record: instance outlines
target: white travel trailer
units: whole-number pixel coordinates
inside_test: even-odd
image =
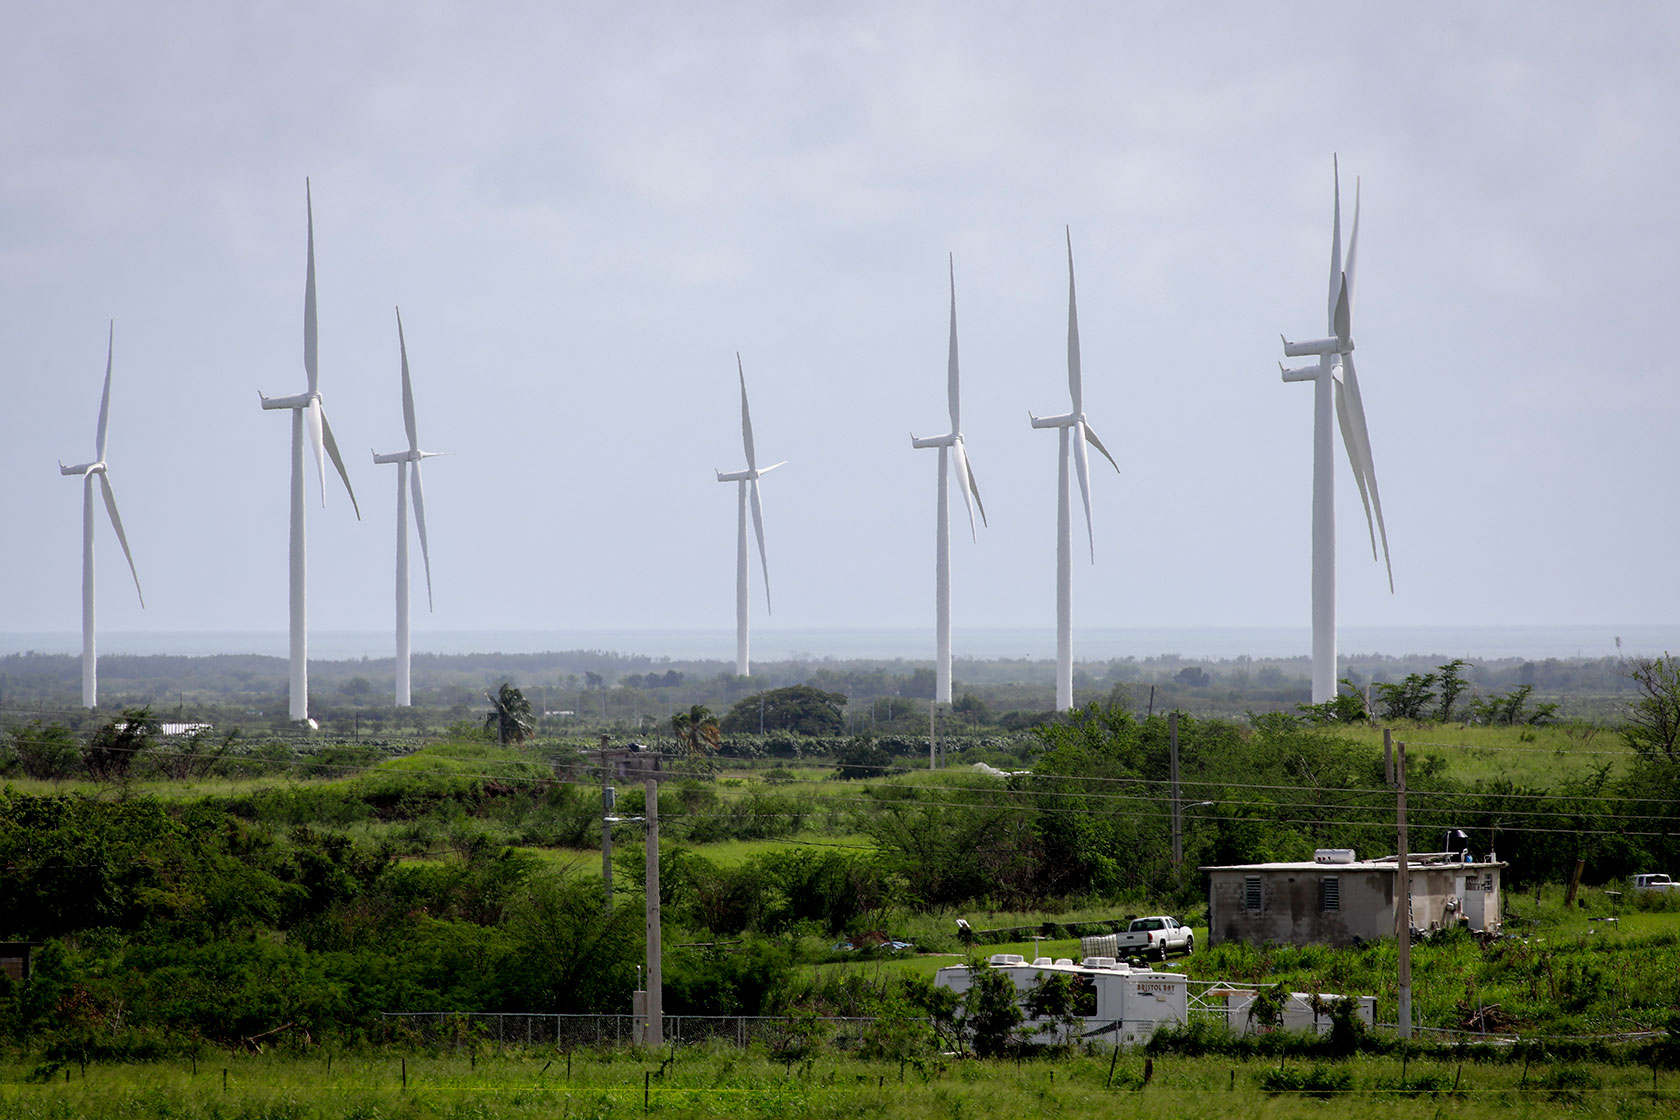
[[[986,966],[1007,973],[1022,998],[1045,977],[1065,973],[1075,982],[1075,1006],[1078,1012],[1076,1032],[1068,1038],[1126,1046],[1144,1043],[1163,1025],[1184,1026],[1187,1022],[1187,980],[1183,975],[1131,967],[1111,957],[1088,957],[1078,964],[1069,958],[1040,957],[1031,962],[1017,954],[994,954]],[[939,968],[934,984],[962,996],[972,985],[972,974],[968,965]],[[1061,1040],[1061,1024],[1045,1019],[1024,1020],[1028,1040],[1043,1045]]]
[[[1077,963],[1070,959],[1041,957],[1030,962],[1017,954],[993,954],[985,967],[1007,973],[1022,1001],[1046,977],[1064,973],[1075,981],[1075,1026],[1064,1034],[1064,1024],[1041,1018],[1025,1018],[1022,1024],[1024,1038],[1035,1044],[1076,1041],[1133,1047],[1147,1042],[1161,1026],[1186,1026],[1191,1015],[1219,1023],[1235,1034],[1262,1033],[1274,1029],[1328,1033],[1332,1025],[1328,1008],[1340,1000],[1356,1001],[1356,1016],[1368,1029],[1375,1026],[1375,997],[1291,992],[1284,997],[1275,1026],[1256,1021],[1254,1002],[1260,993],[1256,986],[1224,981],[1192,981],[1179,974],[1131,966],[1112,957],[1090,956]],[[972,987],[972,971],[966,964],[938,969],[934,984],[961,996]]]

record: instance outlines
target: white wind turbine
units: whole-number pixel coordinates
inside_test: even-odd
[[[954,259],[949,264],[951,283],[950,327],[948,357],[948,405],[951,428],[947,435],[924,438],[911,437],[913,448],[939,448],[936,529],[936,702],[949,704],[952,697],[951,611],[950,580],[950,536],[948,494],[948,460],[954,458],[955,471],[967,508],[972,537],[977,536],[974,515],[978,504],[982,523],[986,517],[966,454],[961,428],[957,331],[954,287]]]
[[[1281,370],[1284,382],[1309,381],[1314,382],[1312,564],[1312,703],[1324,703],[1336,697],[1335,532],[1333,462],[1334,454],[1330,415],[1333,396],[1337,421],[1366,515],[1375,560],[1379,535],[1391,593],[1393,589],[1392,569],[1366,422],[1354,364],[1351,319],[1357,254],[1359,195],[1357,178],[1355,208],[1345,265],[1342,256],[1338,165],[1334,161],[1335,201],[1328,297],[1328,320],[1331,337],[1296,343],[1283,339],[1286,356],[1318,356],[1316,365]]]
[[[747,464],[746,470],[731,472],[715,472],[718,482],[737,482],[739,495],[736,587],[737,591],[737,635],[736,674],[744,676],[749,674],[749,599],[747,519],[749,503],[749,486],[752,523],[755,531],[766,590],[766,610],[770,611],[770,594],[764,537],[759,477],[786,463],[782,461],[763,468],[757,467],[753,434],[741,360],[737,353],[738,371],[741,389],[742,435]]]
[[[432,592],[420,465],[422,459],[440,454],[419,450],[411,381],[399,308],[397,315],[401,356],[401,382],[403,415],[408,444],[406,451],[382,455],[373,453],[374,464],[397,464],[396,629],[395,700],[397,706],[410,706],[411,700],[409,613],[408,503],[409,463],[413,465],[412,488],[415,517],[425,568],[429,611],[432,605]]]
[[[97,476],[110,520],[131,570],[142,609],[144,602],[135,568],[108,477],[106,454],[114,340],[114,320],[109,328],[107,365],[96,432],[96,457],[94,461],[70,466],[58,463],[62,475],[82,477],[84,483],[83,506],[82,617],[82,703],[85,708],[97,707],[97,666],[95,635],[95,588],[93,483]]]
[[[308,210],[308,248],[304,316],[304,364],[307,375],[307,392],[275,398],[260,395],[263,410],[292,410],[291,482],[289,568],[290,689],[289,716],[294,722],[308,719],[305,514],[304,505],[304,435],[306,427],[313,451],[324,507],[325,483],[323,452],[330,457],[346,487],[359,521],[359,510],[345,468],[325,414],[319,388],[315,269],[313,242],[312,201],[306,179],[306,206]]]
[[[1032,428],[1059,428],[1057,583],[1057,709],[1066,710],[1073,706],[1072,679],[1071,584],[1071,504],[1069,480],[1070,456],[1077,470],[1086,519],[1092,559],[1094,563],[1094,532],[1090,499],[1087,443],[1098,450],[1119,471],[1118,465],[1088,425],[1083,409],[1082,383],[1071,238],[1067,233],[1069,280],[1068,376],[1072,408],[1068,414],[1046,417],[1030,416]]]

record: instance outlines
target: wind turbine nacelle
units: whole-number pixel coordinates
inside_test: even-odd
[[[260,394],[263,410],[274,410],[299,409],[308,407],[311,401],[318,398],[318,394],[307,393],[271,398]]]
[[[373,464],[380,465],[417,461],[426,456],[426,453],[415,451],[405,451],[383,455],[373,453]]]
[[[1338,337],[1325,338],[1293,343],[1284,338],[1284,351],[1286,356],[1294,357],[1346,353],[1354,349],[1351,339],[1345,343]]]
[[[89,475],[105,469],[103,461],[66,466],[60,461],[59,468],[63,476],[78,476]]]
[[[912,447],[918,449],[952,447],[960,437],[954,433],[941,436],[921,438],[915,437],[912,432]]]
[[[759,473],[749,469],[731,472],[715,472],[717,481],[722,482],[752,481]]]
[[[1299,382],[1316,380],[1322,371],[1322,367],[1318,365],[1290,368],[1284,368],[1280,362],[1279,366],[1283,382]]]
[[[1073,427],[1082,421],[1082,414],[1073,413],[1044,417],[1033,416],[1029,413],[1032,428],[1037,429]]]

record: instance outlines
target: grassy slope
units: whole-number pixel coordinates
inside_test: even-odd
[[[1555,789],[1586,776],[1608,763],[1612,778],[1623,775],[1635,756],[1618,734],[1596,726],[1576,723],[1541,726],[1474,726],[1458,724],[1407,724],[1392,725],[1393,740],[1406,742],[1408,758],[1437,757],[1445,758],[1447,775],[1460,782],[1500,779],[1539,789]],[[1382,727],[1350,725],[1336,729],[1340,734],[1378,753],[1382,748]]]

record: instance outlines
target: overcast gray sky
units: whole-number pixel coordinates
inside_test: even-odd
[[[73,630],[79,625],[80,493],[55,464],[91,459],[108,318],[117,321],[109,465],[149,605],[141,612],[104,517],[99,533],[101,630],[284,629],[289,423],[257,398],[300,391],[306,175],[314,190],[323,394],[363,511],[358,524],[339,486],[309,504],[310,620],[317,629],[385,629],[391,620],[395,472],[368,456],[403,446],[394,304],[403,308],[423,447],[451,453],[425,466],[437,611],[415,602],[417,644],[430,629],[733,626],[735,494],[711,473],[742,466],[734,353],[743,357],[761,461],[790,460],[763,483],[776,626],[930,626],[936,456],[908,439],[945,430],[946,254],[954,252],[968,447],[992,524],[972,543],[960,522],[953,551],[957,626],[1053,626],[1056,440],[1027,417],[1066,411],[1064,226],[1070,227],[1078,272],[1087,415],[1123,472],[1093,462],[1096,565],[1076,540],[1075,627],[1307,625],[1312,390],[1279,382],[1280,334],[1323,334],[1333,152],[1364,187],[1355,337],[1393,556],[1395,594],[1374,562],[1345,456],[1336,465],[1343,625],[1680,622],[1673,444],[1680,408],[1675,359],[1680,7],[1665,3],[1178,4],[812,3],[186,3],[11,4],[0,23],[0,518],[0,631]]]

